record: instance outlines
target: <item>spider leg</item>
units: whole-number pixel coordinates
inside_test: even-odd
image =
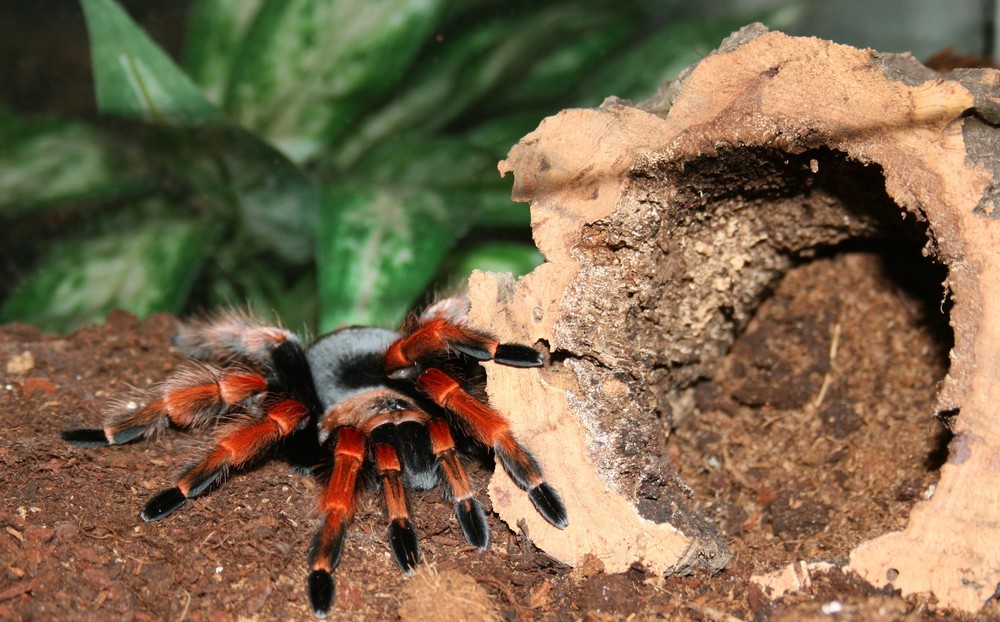
[[[456,416],[459,422],[473,438],[488,447],[492,447],[506,470],[517,485],[528,492],[529,497],[538,511],[549,523],[561,529],[569,525],[565,507],[559,495],[543,478],[540,467],[534,457],[514,439],[505,418],[486,404],[466,392],[456,380],[436,368],[429,368],[416,379],[416,385],[436,403]]]
[[[205,361],[238,361],[258,366],[266,365],[270,362],[273,351],[287,342],[294,342],[298,348],[298,338],[291,332],[283,328],[265,324],[250,312],[235,310],[231,310],[217,315],[182,323],[174,340],[175,346],[183,353],[189,357]]]
[[[266,391],[269,383],[261,374],[244,370],[220,370],[206,366],[197,366],[179,372],[158,387],[153,394],[159,396],[143,408],[139,408],[132,402],[121,400],[113,402],[101,429],[71,429],[61,433],[62,439],[79,446],[103,446],[126,443],[161,431],[169,421],[182,428],[200,427],[210,424],[229,412],[232,407]]]
[[[191,467],[179,480],[175,486],[160,492],[149,501],[141,514],[144,521],[160,520],[177,510],[190,498],[196,497],[221,480],[230,468],[239,468],[293,432],[309,411],[305,406],[294,400],[283,400],[267,409],[263,417],[245,419],[223,429],[216,442],[216,448],[205,458]]]
[[[335,585],[332,574],[338,565],[341,557],[347,527],[355,512],[357,478],[362,466],[366,451],[364,433],[355,428],[343,427],[337,431],[333,452],[333,467],[321,503],[321,510],[325,516],[323,525],[313,541],[309,562],[311,570],[308,580],[309,597],[316,617],[325,618],[335,598]]]
[[[267,379],[268,391],[285,394],[313,409],[321,409],[314,389],[306,353],[300,338],[293,333],[279,326],[265,324],[249,311],[230,310],[215,316],[182,324],[174,342],[178,349],[189,357],[211,363],[230,365],[237,364],[260,372]]]
[[[406,574],[410,575],[420,559],[417,537],[410,519],[401,474],[402,469],[396,450],[391,444],[378,442],[374,446],[374,454],[376,470],[382,482],[382,488],[389,525],[389,539],[394,557],[397,563]]]
[[[466,473],[457,454],[454,440],[447,422],[442,419],[434,419],[427,424],[431,440],[433,453],[437,457],[454,503],[455,511],[464,535],[469,544],[483,550],[487,549],[489,542],[489,527],[482,507],[474,496]]]
[[[385,353],[385,368],[388,375],[394,378],[411,377],[420,371],[414,368],[419,360],[433,354],[455,350],[476,360],[483,361],[492,360],[500,364],[517,367],[537,367],[543,364],[542,356],[534,349],[526,345],[501,343],[490,336],[467,329],[443,318],[435,318],[422,323],[410,334],[393,343]]]

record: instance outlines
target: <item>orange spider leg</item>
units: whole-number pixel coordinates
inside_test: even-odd
[[[530,347],[518,344],[502,344],[489,336],[465,329],[443,318],[435,318],[425,322],[407,336],[393,343],[386,352],[384,359],[386,372],[392,377],[406,376],[406,369],[414,366],[417,361],[430,355],[447,352],[453,349],[474,359],[483,361],[492,360],[502,364],[519,367],[534,367],[542,365],[542,359],[539,353]]]
[[[382,481],[382,487],[389,526],[389,539],[395,560],[402,570],[408,574],[412,574],[414,568],[420,561],[418,542],[409,514],[401,476],[402,469],[395,447],[386,443],[375,443],[374,454],[376,470]]]
[[[160,520],[178,509],[190,498],[198,496],[222,478],[230,468],[241,467],[280,440],[292,433],[307,414],[309,409],[295,400],[284,400],[270,407],[262,418],[244,420],[224,428],[216,442],[216,448],[204,459],[193,466],[180,478],[175,487],[162,491],[148,502],[140,516],[146,521]]]
[[[198,427],[210,424],[229,412],[232,407],[267,390],[267,381],[261,374],[239,371],[220,372],[210,367],[186,369],[172,380],[162,385],[157,391],[161,396],[142,408],[137,408],[134,402],[117,401],[106,416],[103,429],[82,429],[68,430],[62,433],[62,438],[78,446],[100,446],[127,443],[145,435],[150,435],[160,431],[169,421],[182,428]]]
[[[183,428],[196,427],[208,423],[229,412],[230,408],[248,398],[264,392],[267,388],[267,380],[259,374],[250,372],[225,372],[216,380],[199,384],[167,384],[164,396],[161,400],[167,416],[173,424]]]
[[[436,403],[455,415],[459,423],[479,442],[493,449],[511,478],[518,486],[527,491],[535,507],[546,520],[558,528],[564,528],[568,523],[565,508],[558,494],[544,479],[539,466],[533,456],[512,437],[507,420],[486,404],[466,392],[457,381],[436,368],[429,368],[416,379],[416,385]]]
[[[206,318],[183,323],[174,341],[175,345],[187,356],[206,361],[223,361],[236,360],[261,365],[270,361],[273,351],[289,341],[298,342],[297,337],[283,328],[264,324],[250,313],[236,311],[232,311],[213,318]]]
[[[442,419],[434,419],[427,425],[433,451],[439,462],[454,503],[455,511],[464,535],[469,544],[485,550],[489,543],[489,530],[484,511],[474,495],[465,470],[457,454],[453,437],[447,423]]]
[[[359,429],[343,427],[338,430],[333,452],[333,468],[321,502],[321,510],[325,516],[323,525],[313,542],[310,554],[311,571],[308,579],[310,600],[316,617],[324,619],[335,597],[335,586],[332,573],[339,563],[345,538],[346,528],[355,513],[357,477],[362,467],[366,451],[365,436]]]

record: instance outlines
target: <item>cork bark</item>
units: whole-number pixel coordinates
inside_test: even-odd
[[[490,366],[490,398],[511,419],[517,435],[536,452],[545,472],[566,498],[571,524],[563,533],[547,525],[501,471],[490,484],[494,508],[507,523],[525,530],[541,550],[570,565],[599,562],[608,571],[623,571],[636,561],[657,572],[681,572],[699,566],[717,570],[729,560],[723,537],[698,515],[665,450],[671,426],[682,416],[693,416],[692,387],[711,374],[760,303],[791,266],[821,250],[853,238],[894,235],[904,228],[927,237],[924,252],[946,264],[954,343],[948,375],[940,386],[937,411],[910,414],[930,419],[940,412],[953,415],[954,438],[934,496],[917,504],[904,531],[884,534],[859,546],[851,554],[849,566],[870,582],[910,592],[933,592],[940,605],[974,612],[992,597],[1000,581],[1000,538],[994,518],[1000,513],[1000,422],[992,405],[1000,403],[1000,228],[997,218],[997,121],[1000,117],[1000,74],[991,70],[958,70],[942,76],[906,55],[886,55],[811,38],[793,38],[753,24],[732,36],[715,52],[638,106],[611,98],[599,109],[567,110],[545,120],[513,148],[499,171],[514,174],[514,200],[531,202],[534,238],[546,262],[521,280],[477,272],[470,281],[474,321],[504,338],[546,347],[550,363],[537,373]]]

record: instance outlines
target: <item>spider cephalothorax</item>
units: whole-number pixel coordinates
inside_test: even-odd
[[[264,325],[248,315],[233,313],[184,325],[175,343],[184,354],[200,362],[181,369],[156,388],[144,407],[124,402],[108,412],[102,429],[77,429],[64,432],[63,439],[80,446],[99,446],[125,443],[159,432],[170,424],[184,428],[218,425],[213,449],[207,456],[189,466],[174,485],[151,498],[140,516],[147,521],[160,520],[224,480],[228,471],[245,465],[281,444],[293,460],[317,473],[324,485],[319,507],[324,519],[310,551],[309,595],[315,615],[324,618],[335,597],[333,571],[337,567],[359,490],[369,481],[385,502],[390,546],[397,564],[408,574],[419,561],[418,539],[410,518],[405,489],[428,489],[443,480],[467,541],[483,550],[488,546],[489,530],[482,507],[474,497],[461,459],[470,444],[492,449],[514,481],[525,490],[541,515],[558,528],[567,526],[567,514],[558,493],[545,482],[535,458],[512,437],[507,421],[485,402],[485,374],[479,363],[488,360],[515,367],[540,367],[543,358],[529,346],[502,343],[467,326],[468,301],[462,296],[442,299],[409,319],[398,331],[366,327],[349,327],[327,334],[305,348],[295,335],[278,327]]]

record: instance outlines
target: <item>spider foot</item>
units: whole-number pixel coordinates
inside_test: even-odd
[[[62,439],[76,446],[83,447],[94,447],[124,444],[137,439],[147,432],[148,428],[144,426],[123,429],[111,432],[110,437],[104,429],[91,429],[85,428],[66,430],[60,433]]]
[[[479,502],[475,499],[469,498],[455,503],[455,511],[463,533],[468,543],[482,550],[488,549],[489,541],[489,529],[485,514]]]
[[[568,519],[565,507],[558,493],[548,484],[543,482],[528,491],[528,495],[538,512],[551,524],[560,529],[564,529],[568,524]]]
[[[309,574],[308,581],[308,588],[310,603],[313,608],[313,613],[316,618],[325,619],[334,600],[335,596],[335,585],[333,577],[331,573],[325,570],[314,570]]]
[[[389,524],[389,538],[394,558],[402,570],[408,575],[412,574],[415,567],[420,561],[418,542],[417,537],[411,522],[407,519],[397,519]]]
[[[148,522],[159,520],[171,514],[185,504],[187,500],[198,496],[220,481],[226,473],[226,468],[222,467],[211,470],[204,469],[204,464],[194,466],[179,482],[177,486],[160,492],[149,501],[141,514],[141,518]]]
[[[306,477],[312,477],[316,475],[318,471],[317,467],[313,466],[309,466],[300,464],[292,464],[289,468],[294,474]]]
[[[160,492],[149,501],[140,515],[143,520],[147,522],[157,521],[171,514],[185,504],[188,498],[179,488],[175,487]]]
[[[76,446],[83,447],[90,447],[107,446],[111,444],[108,440],[103,429],[93,429],[82,428],[76,429],[66,430],[60,433],[62,439]]]
[[[540,367],[544,364],[544,359],[541,353],[526,345],[518,344],[499,344],[493,356],[493,360],[498,363],[508,366],[517,367]]]
[[[472,342],[463,342],[457,341],[450,344],[454,349],[471,358],[481,361],[492,360],[499,364],[515,367],[541,367],[544,362],[543,356],[536,350],[526,345],[518,344],[497,344],[493,341],[494,347],[493,353],[483,344]]]
[[[178,485],[179,490],[187,490],[183,493],[188,498],[192,498],[197,497],[217,484],[220,483],[227,471],[226,465],[211,469],[203,463],[197,465],[188,472],[181,480]]]
[[[316,618],[325,618],[335,598],[335,585],[332,572],[338,566],[343,549],[346,533],[346,524],[343,520],[343,516],[328,516],[323,526],[314,539],[310,554],[310,565],[312,569],[308,578],[308,588],[310,601]]]

